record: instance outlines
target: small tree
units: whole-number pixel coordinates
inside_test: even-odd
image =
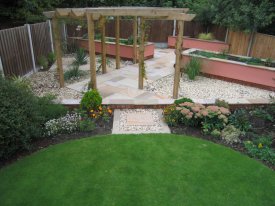
[[[271,24],[274,19],[275,21],[275,4],[274,0],[234,0],[236,1],[228,0],[213,0],[213,7],[215,15],[213,22],[220,25],[226,26],[235,30],[239,30],[250,33],[250,40],[247,55],[250,55],[250,51],[254,36],[254,35],[259,29],[267,26]]]

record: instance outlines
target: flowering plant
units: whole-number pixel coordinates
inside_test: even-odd
[[[73,132],[78,130],[79,128],[79,123],[81,119],[80,115],[77,113],[68,113],[63,117],[61,117],[57,119],[52,119],[46,122],[45,125],[45,130],[44,135],[47,136],[51,136],[63,133],[64,134],[72,133]]]
[[[168,106],[164,110],[164,116],[165,120],[169,125],[173,125],[180,124],[191,126],[197,126],[201,125],[204,133],[207,134],[214,132],[216,136],[220,136],[220,131],[226,126],[230,112],[227,108],[215,106],[205,106],[201,104],[190,102],[184,102],[177,105]]]
[[[113,111],[112,110],[110,107],[100,105],[96,108],[92,109],[88,112],[89,117],[90,117],[96,121],[100,119],[101,119],[106,122],[108,122],[109,121]]]

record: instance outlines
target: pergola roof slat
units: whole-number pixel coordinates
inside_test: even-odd
[[[46,12],[43,14],[49,18],[58,17],[68,17],[77,18],[86,17],[87,14],[90,14],[94,16],[94,19],[98,19],[101,16],[140,16],[148,18],[156,19],[177,20],[191,21],[195,16],[194,14],[186,14],[190,10],[187,8],[169,8],[149,7],[99,7],[95,8],[58,8],[54,11]]]

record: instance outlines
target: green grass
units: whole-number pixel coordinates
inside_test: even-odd
[[[0,170],[0,196],[1,206],[8,205],[67,205],[107,205],[129,206],[138,205],[154,206],[167,205],[171,206],[186,205],[231,205],[243,205],[256,206],[275,205],[275,175],[273,171],[262,164],[230,149],[204,140],[189,137],[172,135],[111,135],[102,137],[81,139],[50,147],[36,153]]]

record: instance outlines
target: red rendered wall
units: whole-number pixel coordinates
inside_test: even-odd
[[[205,74],[212,75],[216,77],[221,77],[221,79],[229,79],[233,81],[236,80],[236,82],[240,82],[251,84],[249,85],[272,90],[275,90],[275,71],[267,69],[254,67],[255,66],[237,64],[235,63],[220,61],[212,59],[201,58],[202,64],[202,68],[201,72]],[[182,55],[182,64],[185,64],[190,61],[190,56],[186,55]]]
[[[209,41],[192,38],[184,37],[183,39],[183,43],[182,47],[185,49],[193,48],[206,50],[220,52],[224,51],[229,49],[229,45],[223,42],[215,41]],[[175,46],[176,41],[176,37],[174,36],[169,36],[168,39],[168,47],[170,48],[174,48]]]

